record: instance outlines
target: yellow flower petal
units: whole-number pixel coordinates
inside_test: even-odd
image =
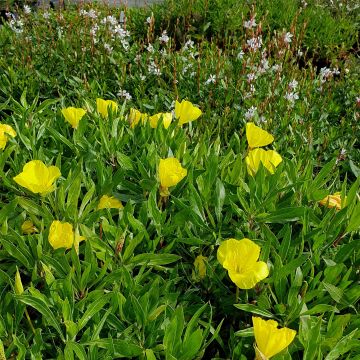
[[[269,271],[266,263],[258,260],[260,253],[260,247],[250,240],[245,238],[241,240],[230,239],[223,242],[218,249],[217,256],[219,262],[228,272],[230,278],[240,289],[248,289],[252,288],[260,281],[268,277]]]
[[[181,164],[178,159],[174,158],[168,158],[166,159],[160,159],[159,170],[159,175],[161,187],[166,188],[177,185],[187,174],[187,170],[181,166]]]
[[[247,167],[248,173],[252,176],[254,176],[258,170],[261,162],[265,168],[272,174],[274,173],[275,169],[281,162],[282,158],[276,151],[272,150],[266,150],[259,148],[255,148],[257,149],[250,150],[245,160]]]
[[[54,249],[63,248],[70,249],[74,243],[76,247],[80,241],[85,240],[85,237],[81,236],[77,233],[74,233],[72,224],[65,222],[61,222],[55,219],[50,226],[49,235],[48,239],[50,244]]]
[[[61,111],[66,121],[67,121],[71,124],[74,129],[77,129],[79,123],[83,116],[84,116],[86,112],[87,111],[81,108],[69,107],[67,108],[61,110]]]
[[[119,200],[112,196],[104,195],[103,195],[100,200],[97,208],[98,210],[103,209],[112,209],[110,208],[122,209],[123,207],[122,203]]]
[[[285,327],[286,328],[277,329],[278,324],[275,320],[270,320],[266,321],[258,317],[252,317],[255,338],[258,350],[260,351],[260,353],[268,359],[279,353],[289,346],[294,339],[296,335],[296,331]]]
[[[43,196],[54,190],[55,186],[53,183],[57,178],[61,176],[60,169],[54,166],[47,167],[42,161],[38,160],[33,160],[24,165],[23,172],[14,177],[13,180],[20,185],[26,188],[34,193],[39,193]]]
[[[148,114],[144,113],[141,113],[139,110],[132,108],[130,110],[129,116],[128,118],[130,123],[130,127],[133,128],[140,122],[143,124],[148,120]]]
[[[244,269],[244,271],[240,273],[232,270],[228,270],[229,278],[241,289],[249,289],[254,288],[257,283],[263,280],[268,277],[269,273],[268,267],[266,263],[261,261],[257,261],[259,262],[254,263],[251,267]]]
[[[156,128],[157,127],[160,120],[161,118],[164,128],[166,129],[169,127],[172,121],[172,113],[159,113],[154,115],[149,118],[150,124],[150,125],[152,128]]]
[[[252,149],[254,148],[266,146],[274,141],[274,137],[271,134],[257,126],[254,123],[250,122],[246,124],[246,135],[249,147]]]
[[[0,123],[0,150],[3,150],[5,147],[9,138],[8,135],[12,136],[10,137],[14,137],[17,135],[14,129],[9,125]]]
[[[175,116],[179,121],[179,126],[180,126],[186,123],[196,120],[202,115],[202,111],[197,107],[192,104],[191,102],[184,100],[180,103],[176,100],[175,105]]]
[[[108,117],[109,107],[113,113],[117,111],[118,107],[118,104],[115,102],[111,100],[106,100],[99,98],[97,98],[96,101],[97,105],[97,109],[98,113],[102,115],[105,119],[106,118]]]
[[[329,208],[336,208],[337,210],[341,210],[342,206],[341,205],[342,202],[341,197],[341,193],[338,192],[334,194],[326,196],[325,198],[320,201],[319,202],[320,205],[326,206]]]

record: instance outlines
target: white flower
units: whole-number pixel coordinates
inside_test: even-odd
[[[146,76],[142,74],[140,74],[140,79],[142,82],[146,80]]]
[[[340,75],[340,72],[338,68],[333,68],[332,73],[334,75]]]
[[[356,102],[359,107],[360,105],[360,96],[358,97],[356,97]]]
[[[149,53],[154,53],[154,48],[152,44],[150,42],[146,48]]]
[[[287,101],[288,100],[291,105],[294,105],[295,101],[299,99],[298,93],[294,92],[287,92],[284,97]]]
[[[165,30],[161,33],[163,34],[159,37],[159,41],[166,44],[167,42],[168,44],[169,39],[170,39],[168,35],[167,36],[167,31]]]
[[[96,35],[97,30],[98,32],[99,27],[96,23],[91,29],[90,32],[90,36],[91,34],[94,38]]]
[[[260,123],[267,123],[267,121],[265,117],[265,116],[262,115],[259,120]]]
[[[97,14],[95,10],[94,9],[90,9],[87,13],[87,16],[90,18],[95,19],[97,18]]]
[[[247,80],[249,83],[256,79],[257,77],[255,73],[250,73],[248,74],[247,75]]]
[[[188,40],[187,40],[182,49],[184,50],[182,51],[190,50],[188,49],[193,49],[194,47],[194,42],[190,39]]]
[[[11,19],[9,23],[9,26],[13,32],[14,31],[17,34],[21,34],[23,31],[23,23],[21,19],[17,20],[15,19]]]
[[[108,24],[114,26],[118,24],[117,20],[114,16],[110,15],[108,16],[107,16],[101,20],[101,23],[104,24]]]
[[[247,43],[250,48],[253,51],[257,51],[260,47],[261,49],[262,43],[262,38],[263,37],[259,36],[251,39],[247,40]]]
[[[298,82],[294,79],[288,84],[289,89],[292,90],[296,90],[297,86],[298,86]]]
[[[244,27],[248,29],[253,28],[251,27],[256,27],[257,25],[255,19],[255,17],[252,17],[249,21],[245,21],[244,23]]]
[[[114,48],[110,45],[106,43],[104,43],[104,48],[108,53],[112,53],[113,49]]]
[[[239,60],[243,59],[243,57],[245,53],[241,50],[240,51],[237,55],[237,59]]]
[[[272,70],[275,72],[281,72],[282,68],[282,65],[280,64],[275,64],[272,66]]]
[[[148,64],[148,69],[149,73],[157,76],[160,76],[161,74],[160,68],[158,66],[153,60],[151,60],[149,66]]]
[[[255,115],[257,111],[257,108],[253,106],[251,106],[246,112],[244,115],[246,119],[247,120],[248,120],[252,119]]]
[[[118,97],[126,98],[124,99],[128,101],[132,100],[132,96],[125,90],[121,90],[120,88],[120,90],[117,94]]]
[[[24,9],[23,7],[24,11],[25,14],[30,14],[31,12],[31,7],[27,5],[24,5]]]
[[[217,82],[216,81],[216,75],[210,75],[210,77],[205,81],[205,85],[209,85],[209,84]]]
[[[48,20],[50,17],[50,13],[46,11],[45,11],[42,16],[43,16],[44,19]]]
[[[147,17],[146,22],[149,24],[151,24],[152,20],[152,16],[148,16],[150,17]]]
[[[160,53],[164,58],[167,54],[167,52],[165,48],[164,48],[160,50]]]
[[[192,72],[188,75],[190,75],[190,79],[191,78],[195,77],[196,73],[194,70],[193,72]]]
[[[87,12],[85,9],[80,9],[79,14],[82,16],[87,16],[88,13]]]
[[[288,44],[292,42],[292,40],[293,34],[292,34],[289,32],[287,32],[284,36],[284,42]]]

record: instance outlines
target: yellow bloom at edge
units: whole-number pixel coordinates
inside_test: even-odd
[[[269,270],[266,263],[258,260],[260,253],[260,247],[252,241],[246,238],[242,239],[243,240],[229,239],[223,242],[219,247],[217,253],[217,258],[220,263],[228,272],[230,279],[241,289],[251,289],[260,281],[266,278],[269,274]]]
[[[255,148],[257,149],[250,150],[245,160],[247,167],[248,173],[252,176],[254,176],[258,170],[261,162],[265,168],[273,175],[276,167],[282,162],[282,157],[276,151],[272,150],[266,150],[259,148]]]
[[[86,112],[87,111],[81,108],[69,107],[61,110],[62,113],[66,121],[67,121],[71,124],[74,129],[77,129],[79,123],[83,116],[84,116]]]
[[[130,112],[128,118],[130,123],[130,127],[133,128],[141,121],[142,125],[143,124],[148,120],[148,114],[146,113],[142,113],[138,110],[133,108],[130,108]]]
[[[275,320],[264,320],[258,317],[252,317],[254,333],[255,338],[257,347],[256,350],[256,360],[265,360],[269,359],[275,355],[279,353],[289,346],[294,339],[296,335],[296,331],[285,327],[280,329],[277,328],[278,324]]]
[[[38,229],[36,228],[31,220],[25,220],[21,226],[21,230],[23,234],[32,234],[38,232]]]
[[[9,138],[8,135],[12,136],[10,137],[14,137],[17,135],[14,129],[9,125],[0,123],[0,150],[3,150],[5,147]]]
[[[103,209],[112,209],[110,208],[122,209],[123,207],[122,203],[119,200],[112,196],[104,195],[100,198],[100,200],[97,208],[98,210]]]
[[[112,112],[116,112],[118,108],[118,104],[115,102],[111,100],[106,100],[99,98],[96,99],[97,109],[98,113],[102,115],[105,118],[107,118],[109,109],[110,107]]]
[[[339,192],[327,196],[318,203],[321,205],[326,206],[329,208],[334,208],[334,206],[337,210],[341,210],[342,206],[341,205],[342,202],[341,197],[341,193]]]
[[[162,122],[165,129],[167,129],[170,125],[172,121],[172,113],[159,113],[154,115],[149,118],[151,128],[157,128],[160,119],[162,119]]]
[[[38,160],[32,160],[24,165],[22,172],[13,178],[16,183],[26,188],[34,193],[39,193],[43,196],[51,192],[55,189],[54,181],[61,176],[59,168],[55,166],[51,166],[47,167],[42,161]]]
[[[187,174],[187,170],[184,168],[182,166],[178,159],[174,158],[168,158],[166,159],[160,159],[159,168],[159,175],[161,186],[161,188],[166,189],[173,186],[177,185]]]
[[[48,239],[50,244],[54,249],[63,248],[70,249],[74,243],[76,247],[81,240],[85,240],[85,237],[79,235],[78,233],[74,234],[73,227],[71,223],[65,222],[61,222],[57,220],[54,220],[50,227],[49,235]]]
[[[179,126],[180,126],[186,123],[191,122],[198,119],[202,114],[202,112],[198,107],[194,106],[191,102],[184,100],[180,103],[176,100],[175,105],[175,116],[179,121]]]
[[[194,267],[197,274],[200,279],[203,279],[206,275],[206,266],[205,262],[207,259],[208,258],[201,255],[200,255],[198,256],[197,256],[194,262]]]
[[[261,147],[271,144],[274,140],[274,138],[271,134],[257,126],[253,123],[249,121],[246,125],[246,135],[248,143],[250,149]]]

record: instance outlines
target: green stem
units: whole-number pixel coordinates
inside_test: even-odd
[[[25,309],[25,314],[28,322],[33,333],[35,334],[35,329],[33,325],[30,317],[28,312],[26,308]]]

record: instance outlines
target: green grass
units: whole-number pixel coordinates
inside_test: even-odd
[[[360,201],[359,194],[360,150],[359,101],[360,87],[356,32],[359,24],[356,11],[311,1],[304,10],[298,2],[286,2],[286,11],[280,11],[272,2],[260,1],[254,7],[229,1],[171,1],[151,9],[126,9],[129,47],[111,39],[111,33],[100,21],[104,16],[121,11],[98,6],[98,19],[81,16],[78,11],[54,12],[46,20],[41,12],[22,16],[25,30],[18,35],[7,26],[0,28],[0,122],[11,125],[17,133],[0,153],[0,357],[2,345],[7,359],[102,359],[132,358],[147,359],[255,359],[252,315],[275,319],[281,325],[298,331],[294,342],[273,360],[360,359],[359,304]],[[268,264],[270,275],[251,290],[238,290],[216,258],[217,247],[228,238],[254,240],[261,248],[260,259]],[[284,158],[272,176],[263,166],[253,178],[247,174],[245,161],[248,151],[244,125],[251,120],[274,135],[275,141],[269,148],[274,149]],[[173,110],[173,100],[186,98],[201,108],[203,115],[189,125],[152,128],[147,124],[131,128],[127,118],[131,107],[152,114]],[[55,191],[44,197],[32,193],[12,181],[27,161],[38,159],[61,170]],[[187,176],[173,188],[167,202],[160,198],[158,168],[160,158],[175,156],[187,170]],[[68,221],[86,237],[77,250],[53,249],[47,241],[52,220]],[[246,41],[256,35],[242,26],[254,12],[262,28],[255,33],[262,36],[262,50],[251,52]],[[82,107],[88,111],[75,131],[64,119],[60,109],[69,106]],[[96,113],[96,97],[118,101],[120,111],[104,120]],[[319,205],[319,200],[338,191],[347,204],[339,211]],[[124,209],[97,210],[99,198],[106,193],[122,201]],[[198,255],[206,257],[206,275],[201,277],[193,263]],[[31,220],[39,232],[27,236],[20,231],[24,220]],[[18,268],[25,291],[20,294],[15,287],[15,275]],[[165,45],[158,38],[166,28],[171,39]],[[89,32],[96,22],[99,26],[96,44]],[[160,76],[149,73],[150,63],[159,67]],[[117,93],[124,89],[133,97],[127,101]],[[299,94],[294,103],[285,98],[290,92]],[[293,34],[291,44],[283,42],[286,32]],[[252,119],[245,118],[252,106],[257,108]],[[145,20],[154,13],[154,24],[149,26]],[[194,40],[193,48],[183,48],[189,39]],[[295,79],[298,83],[293,92],[288,85]],[[103,47],[106,42],[114,48],[111,53]],[[150,42],[155,51],[146,50]]]

